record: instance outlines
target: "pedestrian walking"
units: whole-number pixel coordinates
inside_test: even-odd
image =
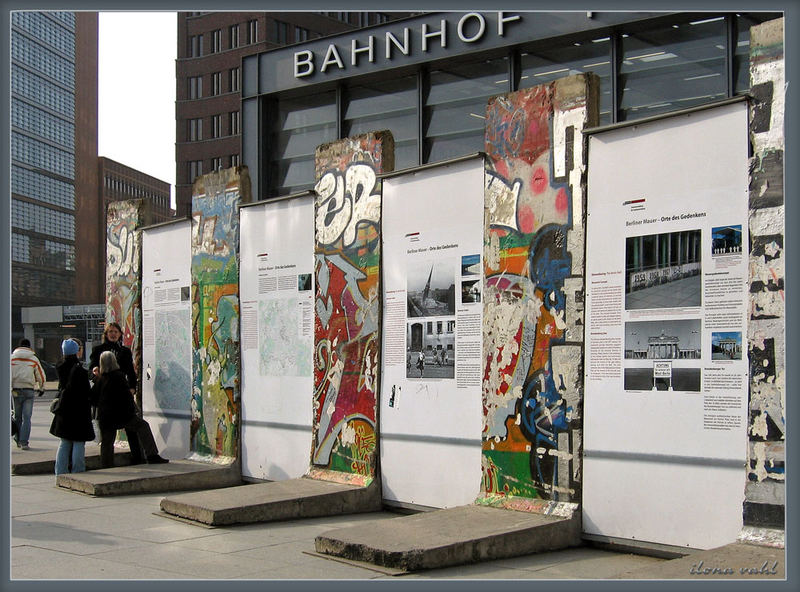
[[[24,338],[19,341],[18,347],[13,350],[11,357],[11,387],[14,413],[14,417],[17,425],[17,433],[13,436],[17,447],[23,450],[29,450],[29,438],[31,430],[31,419],[36,391],[40,397],[44,394],[45,374],[40,361],[31,347],[30,341]]]
[[[57,367],[59,381],[57,397],[59,401],[52,420],[49,432],[61,440],[56,454],[55,467],[55,474],[85,472],[85,442],[93,440],[95,436],[91,417],[90,388],[89,375],[80,360],[83,355],[83,346],[80,340],[73,338],[62,341],[63,360]]]
[[[424,373],[425,360],[425,356],[424,355],[423,350],[420,350],[417,361],[416,366],[420,371],[420,378],[422,378]]]
[[[99,357],[99,364],[94,370],[95,382],[91,390],[92,403],[97,407],[97,418],[101,434],[101,467],[106,468],[113,466],[115,436],[118,429],[125,429],[131,444],[131,453],[135,458],[135,453],[141,454],[140,450],[135,451],[130,435],[135,434],[143,450],[147,462],[151,464],[165,463],[169,460],[160,456],[149,424],[140,417],[128,381],[115,356],[114,352],[109,350],[101,353]]]

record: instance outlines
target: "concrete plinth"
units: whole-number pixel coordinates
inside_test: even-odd
[[[568,518],[479,506],[464,506],[391,519],[323,533],[314,540],[317,552],[407,571],[422,570],[549,551],[580,545],[580,514],[577,510]]]
[[[11,475],[26,475],[53,474],[55,469],[55,463],[56,449],[33,450],[23,451],[14,449],[12,453],[11,468]],[[99,445],[87,445],[85,452],[85,462],[87,470],[101,469]],[[120,466],[130,465],[131,459],[130,452],[126,449],[117,449],[115,453],[115,465]]]
[[[96,496],[109,496],[230,487],[241,484],[240,468],[237,464],[229,465],[219,465],[193,461],[177,460],[164,464],[143,464],[124,467],[117,467],[85,472],[59,475],[56,482],[59,487]]]
[[[302,477],[285,481],[251,484],[228,488],[223,491],[210,491],[196,492],[166,497],[161,500],[161,510],[170,515],[214,526],[231,524],[264,522],[377,511],[382,507],[379,484],[374,482],[368,486],[345,484]]]

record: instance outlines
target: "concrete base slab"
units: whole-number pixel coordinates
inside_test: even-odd
[[[223,491],[208,491],[180,494],[163,498],[160,505],[162,512],[213,526],[286,520],[376,511],[382,508],[379,482],[373,481],[368,487],[301,477],[284,481],[251,484],[227,488]]]
[[[54,474],[56,449],[47,449],[22,451],[17,449],[12,450],[11,475],[25,475]],[[101,469],[99,445],[87,445],[85,449],[85,460],[87,470]],[[115,466],[126,466],[131,464],[131,458],[130,451],[126,448],[120,448],[115,451]]]
[[[677,579],[698,580],[725,579],[786,579],[786,557],[784,548],[749,544],[737,542],[710,550],[695,551],[684,557],[661,562],[643,569],[632,570],[619,574],[620,578],[651,580]]]
[[[317,552],[407,571],[423,570],[556,550],[580,545],[580,513],[576,511],[567,517],[553,516],[480,506],[464,506],[413,515],[326,532],[316,538],[315,547]]]
[[[164,464],[144,464],[110,468],[84,472],[58,475],[56,481],[59,487],[96,496],[112,496],[187,490],[219,488],[231,487],[242,483],[239,464],[223,465],[183,460],[174,460]]]

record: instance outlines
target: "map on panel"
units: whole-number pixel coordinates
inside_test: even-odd
[[[146,372],[153,373],[153,390],[158,406],[162,409],[188,409],[192,387],[190,359],[184,359],[187,352],[191,351],[191,319],[184,309],[171,310],[155,311],[155,354],[154,359],[158,361],[156,369],[147,368]]]
[[[299,339],[304,327],[303,302],[295,298],[266,299],[259,302],[259,330],[260,374],[264,376],[308,376],[312,373],[311,362],[312,358],[311,351],[313,344],[307,339]]]

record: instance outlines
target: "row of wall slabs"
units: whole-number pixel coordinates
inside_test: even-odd
[[[389,132],[375,132],[317,148],[317,185],[311,193],[246,206],[222,181],[206,182],[217,192],[195,195],[193,221],[145,230],[143,250],[145,413],[170,419],[163,424],[190,456],[223,463],[240,456],[245,477],[274,480],[308,476],[365,484],[380,476],[386,500],[432,507],[448,507],[475,502],[519,509],[557,511],[560,503],[575,504],[589,487],[597,501],[615,468],[582,485],[583,387],[603,377],[584,373],[584,240],[587,167],[583,130],[596,122],[596,78],[579,75],[489,100],[486,113],[486,154],[391,175],[394,143]],[[745,465],[743,401],[724,403],[735,425],[723,439],[738,450],[715,450],[714,456]],[[628,367],[622,335],[591,360],[592,367]],[[649,389],[631,396],[663,402],[662,422],[671,423],[670,402],[701,399],[696,391],[650,394]],[[644,516],[652,480],[626,476]],[[681,533],[666,540],[647,530],[647,540],[694,546],[710,543]],[[624,281],[621,296],[605,303],[604,322],[624,314]],[[605,393],[595,390],[597,417],[616,414],[625,401],[604,406]],[[653,231],[676,235],[696,225],[691,218]],[[713,339],[699,319],[704,335],[701,365],[711,361]],[[659,309],[672,331],[683,330],[684,309],[676,316]],[[699,225],[705,256],[712,254],[712,226]],[[619,244],[611,267],[623,277],[625,245]],[[741,524],[743,470],[733,519]],[[642,539],[634,526],[605,534]],[[683,450],[669,448],[669,461],[681,467]],[[636,417],[626,418],[626,429],[646,433]],[[592,524],[602,525],[603,505],[595,502]],[[714,258],[716,274],[739,268]],[[731,221],[714,223],[713,228],[739,224],[738,211]],[[672,382],[685,365],[670,363]],[[706,492],[711,499],[732,493],[727,490]],[[628,230],[613,231],[625,243]],[[672,472],[663,484],[682,480]],[[605,426],[594,449],[602,449]],[[713,430],[699,418],[699,430]],[[234,436],[241,429],[241,452]],[[719,200],[718,190],[703,194]],[[691,442],[691,428],[680,436]],[[237,247],[242,273],[238,279]]]

